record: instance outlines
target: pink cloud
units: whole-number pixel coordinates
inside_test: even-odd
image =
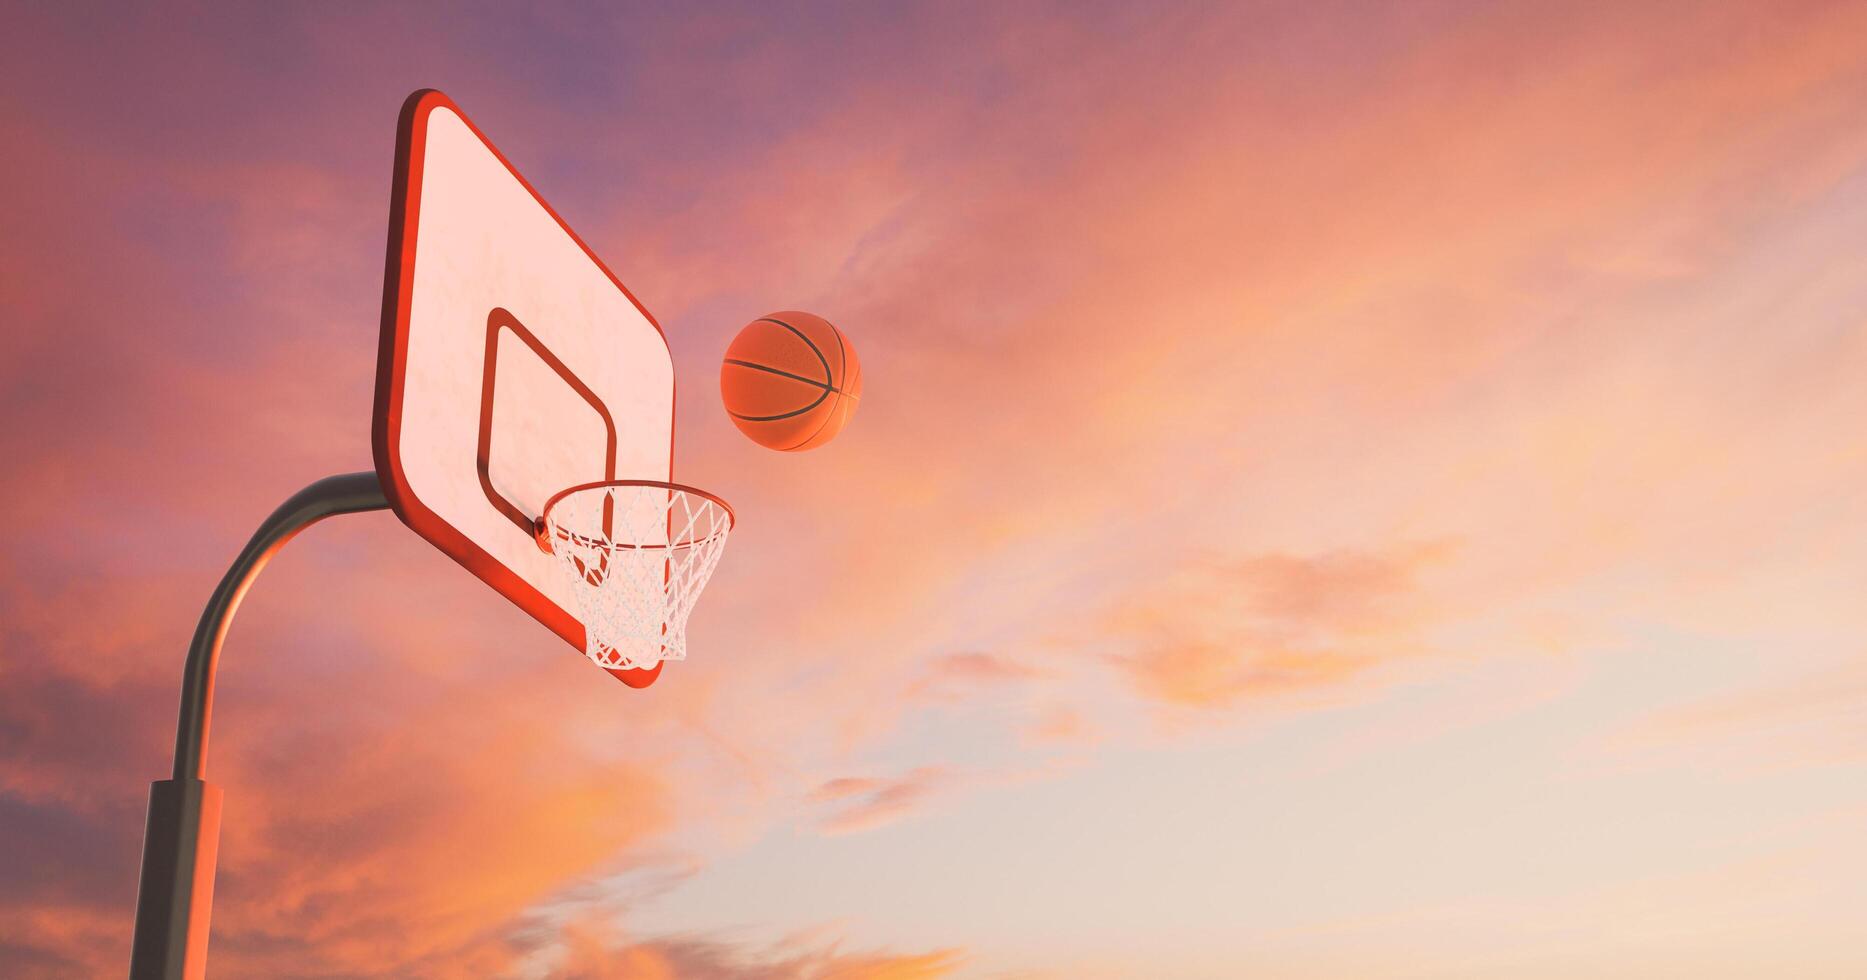
[[[1050,672],[1002,655],[979,652],[942,655],[928,664],[923,675],[909,686],[906,695],[909,699],[924,699],[949,702],[976,697],[987,691],[1019,685],[1053,676]]]
[[[829,804],[833,811],[820,819],[818,826],[823,833],[833,835],[863,832],[895,822],[926,803],[936,793],[951,786],[954,780],[952,772],[939,767],[923,766],[911,770],[897,777],[845,777],[825,781],[807,796],[811,802]]]

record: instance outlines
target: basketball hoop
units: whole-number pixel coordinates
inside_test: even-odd
[[[735,520],[732,510],[721,498],[694,488],[662,481],[628,480],[584,484],[561,491],[547,501],[537,531],[540,547],[556,556],[568,580],[586,630],[585,654],[605,669],[649,669],[663,660],[686,659],[685,630],[688,617],[717,564]]]

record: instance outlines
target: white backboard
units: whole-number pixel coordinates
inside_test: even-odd
[[[674,387],[672,359],[660,328],[601,262],[444,94],[426,90],[409,97],[400,120],[374,430],[376,466],[393,509],[407,525],[581,650],[585,639],[564,574],[534,540],[533,525],[549,496],[569,486],[606,479],[671,479]],[[614,671],[636,687],[653,679],[655,671]]]

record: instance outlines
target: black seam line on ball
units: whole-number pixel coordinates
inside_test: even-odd
[[[833,392],[842,393],[839,387],[764,365],[737,359],[725,358],[724,363],[761,371],[794,380]]]
[[[834,380],[834,375],[822,350],[806,335],[802,331],[790,324],[772,317],[762,317],[760,321],[776,324],[790,331],[806,344],[824,367],[826,383]]]
[[[847,383],[848,379],[848,367],[847,354],[841,333],[831,324],[831,328],[838,344],[839,354],[839,368],[845,376],[843,380]]]
[[[815,410],[834,394],[840,394],[829,387],[811,382],[804,379],[795,379],[805,383],[810,384],[818,390],[818,395],[810,404],[789,412],[767,416],[749,416],[728,410],[729,415],[738,420],[750,422],[766,422],[787,419]],[[756,368],[760,365],[746,365]]]
[[[825,413],[825,417],[819,424],[818,428],[811,433],[808,437],[788,447],[787,451],[801,447],[815,441],[837,414],[834,405],[831,410]]]
[[[816,400],[809,405],[793,411],[781,414],[768,416],[749,416],[728,410],[729,415],[738,420],[750,422],[765,422],[783,420],[807,413],[819,407],[830,396],[831,392],[823,391]]]

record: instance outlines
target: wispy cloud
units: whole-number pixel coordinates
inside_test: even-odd
[[[1708,752],[1725,765],[1772,769],[1788,766],[1854,765],[1867,758],[1867,729],[1860,723],[1867,709],[1867,663],[1852,659],[1785,682],[1703,697],[1657,712],[1622,727],[1608,741],[1618,750]]]
[[[934,659],[926,667],[923,676],[913,682],[907,691],[907,698],[950,702],[975,697],[1008,686],[1014,686],[1052,676],[1051,672],[1015,659],[994,653],[968,652],[945,655]]]
[[[1080,744],[1091,743],[1097,740],[1098,732],[1095,726],[1081,710],[1065,705],[1050,705],[1042,710],[1023,732],[1026,743],[1039,745],[1052,744]]]
[[[594,918],[566,923],[559,933],[540,943],[542,953],[521,976],[546,975],[567,980],[653,980],[687,978],[715,980],[933,980],[956,973],[967,961],[961,949],[943,949],[920,952],[856,949],[829,930],[814,929],[770,943],[756,943],[707,935],[676,935],[633,939],[613,925]]]
[[[1185,567],[1158,585],[1127,598],[1107,617],[1108,628],[1133,650],[1113,658],[1137,693],[1164,704],[1200,708],[1223,708],[1245,697],[1277,694],[1344,682],[1383,662],[1419,653],[1418,629],[1425,606],[1415,578],[1421,570],[1443,560],[1449,549],[1442,544],[1400,549],[1391,554],[1334,553],[1311,557],[1273,554],[1229,562],[1200,562]]]
[[[810,802],[823,804],[832,811],[820,820],[818,826],[823,833],[832,835],[854,833],[874,829],[899,820],[922,805],[938,792],[950,788],[956,779],[953,773],[940,767],[922,766],[893,777],[843,777],[825,781],[808,795]]]

